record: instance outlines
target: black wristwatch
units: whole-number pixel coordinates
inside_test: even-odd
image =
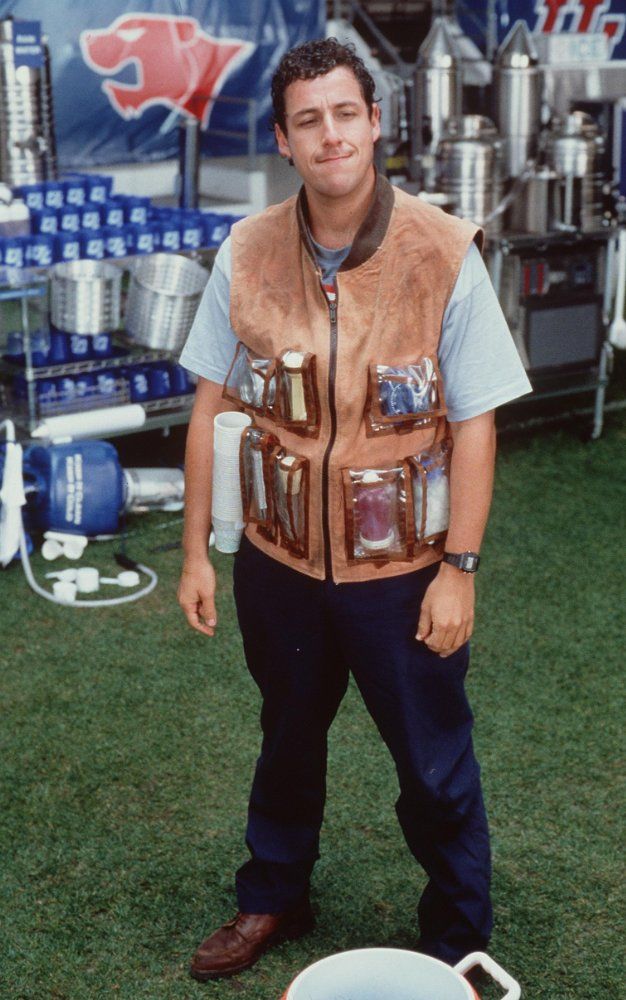
[[[475,573],[478,569],[480,562],[479,554],[469,551],[461,553],[456,553],[444,552],[443,557],[443,561],[454,566],[465,573]]]

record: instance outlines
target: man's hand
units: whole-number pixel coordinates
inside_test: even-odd
[[[216,579],[214,568],[208,558],[202,561],[194,562],[186,560],[183,566],[178,592],[178,601],[191,627],[207,636],[213,636],[217,622],[215,603]]]
[[[443,562],[438,573],[427,589],[422,604],[416,637],[418,641],[422,641],[434,652],[443,657],[449,656],[462,646],[470,637],[473,631],[475,598],[473,574],[467,574]]]

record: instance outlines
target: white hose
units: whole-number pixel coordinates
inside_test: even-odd
[[[99,607],[110,607],[132,602],[146,596],[154,590],[158,581],[157,573],[146,566],[138,563],[134,564],[138,570],[148,576],[149,580],[148,584],[140,590],[120,597],[95,600],[83,600],[65,601],[58,599],[55,595],[38,584],[33,574],[29,556],[23,518],[21,514],[20,523],[19,548],[23,567],[26,578],[32,590],[40,596],[52,603],[59,604],[66,607],[92,608]],[[12,420],[5,420],[0,423],[0,429],[5,431],[7,443],[15,443],[15,429]]]
[[[103,607],[111,607],[135,601],[142,597],[146,596],[154,590],[158,581],[158,576],[154,571],[144,565],[137,563],[137,569],[149,577],[149,583],[139,591],[119,597],[96,600],[89,600],[81,599],[70,601],[62,601],[49,591],[39,585],[33,574],[29,558],[25,531],[22,522],[20,537],[20,553],[25,575],[31,589],[40,596],[53,603],[68,607],[88,608]]]

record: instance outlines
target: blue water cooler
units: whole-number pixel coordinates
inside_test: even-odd
[[[119,518],[125,506],[124,476],[115,448],[107,442],[87,440],[49,447],[38,445],[27,448],[24,453],[24,473],[26,481],[35,487],[35,495],[29,499],[27,514],[29,530],[53,530],[90,536],[115,533],[119,526]]]

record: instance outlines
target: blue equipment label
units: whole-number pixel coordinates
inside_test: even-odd
[[[81,452],[66,455],[66,490],[65,519],[67,523],[77,526],[82,525],[82,512],[84,492],[83,477],[83,462]]]
[[[13,27],[13,42],[15,67],[26,66],[33,68],[40,68],[44,66],[44,53],[41,36],[41,21],[15,21]]]

